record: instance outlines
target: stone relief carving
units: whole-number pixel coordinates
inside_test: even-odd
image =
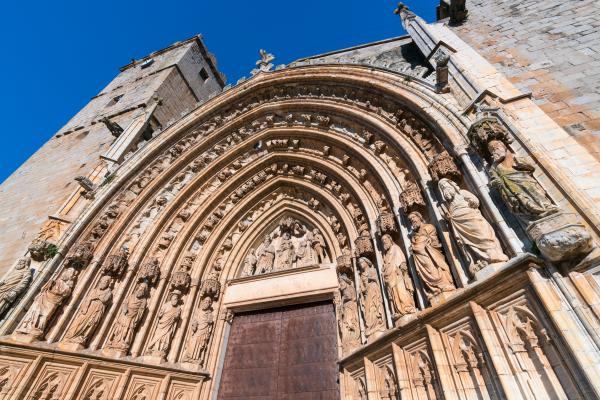
[[[204,364],[206,355],[215,320],[212,305],[213,302],[211,297],[207,296],[201,299],[199,314],[191,325],[191,335],[187,342],[187,346],[182,361],[202,365]]]
[[[534,176],[536,168],[529,160],[515,155],[507,146],[512,140],[508,131],[496,117],[484,117],[473,124],[468,133],[472,146],[478,154],[488,161],[488,172],[490,176],[490,186],[498,191],[503,202],[511,213],[515,215],[526,227],[527,234],[533,240],[544,257],[553,262],[566,261],[571,264],[579,262],[586,263],[585,256],[596,257],[592,251],[595,247],[590,234],[576,214],[566,213],[551,201],[546,191]]]
[[[385,321],[385,317],[382,294],[380,288],[376,269],[370,260],[365,257],[360,257],[358,261],[358,265],[360,269],[360,288],[362,299],[362,303],[365,325],[365,332],[367,339],[371,339],[380,335],[386,328]]]
[[[31,269],[30,270],[31,259],[27,257],[18,259],[14,266],[0,281],[0,318],[2,318],[5,313],[22,293],[26,291],[30,284],[33,276]]]
[[[52,372],[41,381],[39,385],[35,388],[31,398],[33,400],[52,400],[59,397],[62,393],[64,389],[63,384],[64,386],[66,376],[58,372]]]
[[[359,317],[356,294],[354,282],[344,274],[338,275],[339,287],[339,300],[337,305],[338,317],[338,327],[342,343],[342,350],[345,355],[360,345],[360,330]]]
[[[417,311],[414,303],[414,287],[409,274],[405,256],[400,247],[395,243],[390,235],[385,234],[382,238],[384,252],[383,257],[383,278],[385,285],[392,307],[394,320],[398,320],[402,317],[413,313]]]
[[[435,400],[442,397],[439,394],[438,385],[438,381],[430,359],[425,349],[414,352],[411,356],[412,370],[412,381],[417,393],[419,399],[430,399]]]
[[[37,340],[43,338],[47,327],[54,316],[58,309],[71,294],[75,284],[75,280],[78,273],[76,269],[68,267],[64,269],[61,273],[58,279],[52,279],[44,285],[26,314],[21,321],[15,332],[19,334],[27,337],[31,340]]]
[[[87,298],[80,307],[63,340],[65,343],[73,343],[84,347],[95,332],[102,319],[107,308],[112,300],[112,292],[113,278],[106,275],[101,277],[95,289],[91,291]]]
[[[460,178],[461,174],[452,157],[446,150],[445,150],[440,153],[433,157],[433,158],[428,166],[430,172],[433,180],[436,182],[443,178],[452,179]]]
[[[147,348],[146,354],[158,357],[162,360],[165,359],[170,348],[172,339],[178,324],[181,318],[181,307],[180,302],[181,296],[181,292],[176,289],[170,293],[168,302],[162,305],[157,317],[158,319],[157,326]]]
[[[127,354],[142,319],[146,311],[149,286],[146,282],[140,282],[135,288],[128,298],[120,311],[114,323],[114,327],[112,331],[109,335],[104,349],[110,350],[121,356]]]
[[[438,183],[439,190],[443,197],[442,212],[445,219],[449,221],[455,235],[458,244],[469,265],[469,271],[472,276],[478,271],[490,264],[505,262],[509,259],[504,253],[492,227],[483,216],[479,210],[479,200],[470,192],[462,189],[454,182],[443,177]]]
[[[102,272],[107,275],[117,278],[121,277],[128,267],[129,250],[125,247],[122,247],[117,253],[112,255],[108,256],[106,260],[102,266]]]
[[[426,223],[422,215],[418,212],[411,212],[408,217],[413,232],[411,240],[413,256],[415,261],[416,268],[426,293],[430,301],[442,293],[455,290],[449,266],[446,262],[437,234],[435,226]]]
[[[400,394],[399,389],[397,383],[396,376],[391,365],[385,365],[380,368],[381,377],[380,380],[380,388],[379,392],[381,400],[400,400]]]
[[[330,261],[324,236],[318,228],[311,229],[296,219],[289,217],[284,217],[274,231],[264,236],[262,243],[255,249],[251,249],[245,258],[242,270],[242,276],[256,275],[323,263]]]
[[[406,181],[406,185],[400,195],[400,202],[403,209],[406,212],[415,208],[416,207],[425,207],[426,203],[422,196],[421,191],[417,184],[412,181]]]

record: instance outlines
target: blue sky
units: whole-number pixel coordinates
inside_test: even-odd
[[[201,33],[210,51],[216,55],[219,67],[227,76],[230,83],[249,73],[258,57],[258,49],[264,48],[276,56],[275,64],[288,63],[296,59],[404,34],[398,16],[394,15],[395,2],[380,0],[305,0],[301,1],[265,0],[255,2],[204,0],[189,1],[121,0],[83,1],[79,0],[33,1],[5,0],[0,13],[0,28],[2,93],[0,104],[2,146],[0,150],[0,182],[4,180],[110,81],[117,73],[120,66],[179,40]],[[429,21],[434,21],[436,0],[413,0],[406,2],[414,12]]]

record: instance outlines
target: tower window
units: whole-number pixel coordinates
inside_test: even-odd
[[[209,79],[209,75],[205,69],[206,68],[201,68],[200,72],[199,73],[200,78],[205,82]]]

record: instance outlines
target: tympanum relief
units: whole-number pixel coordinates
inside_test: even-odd
[[[324,236],[318,228],[312,228],[306,224],[291,217],[283,217],[278,225],[272,232],[265,234],[263,240],[254,248],[250,249],[244,260],[241,272],[242,276],[250,276],[314,265],[331,262]]]

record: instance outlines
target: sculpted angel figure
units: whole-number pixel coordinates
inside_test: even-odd
[[[492,165],[488,168],[492,179],[490,185],[499,191],[502,199],[511,212],[527,221],[538,219],[558,211],[558,207],[552,203],[547,196],[546,192],[533,176],[535,167],[525,159],[516,156],[508,150],[504,143],[498,140],[493,140],[488,143],[488,149],[492,158]]]
[[[443,292],[453,291],[455,289],[449,267],[441,250],[441,246],[434,226],[426,223],[422,215],[418,212],[412,212],[407,216],[413,230],[413,234],[411,240],[414,258],[418,273],[423,283],[424,288],[427,295],[430,299],[438,295]]]
[[[52,279],[44,285],[18,327],[15,332],[38,338],[42,337],[46,329],[48,324],[57,310],[62,304],[71,294],[75,285],[75,281],[77,274],[77,270],[73,268],[67,268],[63,270],[58,279]]]
[[[473,274],[489,264],[504,262],[509,259],[504,253],[492,227],[483,216],[479,210],[479,199],[467,190],[462,190],[456,183],[444,177],[437,183],[444,200],[442,209],[444,216],[450,223],[464,255],[469,260],[469,271]]]
[[[157,327],[152,338],[149,343],[148,347],[147,354],[156,355],[164,359],[169,351],[173,335],[181,317],[181,307],[180,303],[181,293],[179,290],[175,290],[170,294],[169,301],[162,306],[158,315],[158,320]]]
[[[191,323],[191,329],[192,335],[188,341],[188,345],[183,360],[185,362],[194,362],[203,365],[214,323],[214,317],[212,307],[212,300],[209,296],[202,298],[200,305],[200,315]]]
[[[3,315],[14,302],[20,294],[26,290],[30,283],[32,278],[32,272],[30,268],[31,260],[29,257],[19,259],[14,267],[0,282],[0,319]]]
[[[361,282],[360,289],[363,300],[364,314],[366,333],[367,337],[383,332],[385,329],[383,300],[375,267],[368,258],[362,257],[357,261],[362,273],[360,274]]]
[[[111,349],[115,349],[121,351],[127,351],[132,343],[137,328],[146,310],[148,286],[145,282],[138,284],[134,291],[129,297],[126,303],[119,313],[114,324],[114,328],[108,339],[106,347]]]
[[[99,281],[97,287],[89,295],[80,308],[75,318],[65,336],[64,342],[81,344],[83,347],[94,333],[102,318],[108,306],[112,299],[112,285],[113,281],[111,277],[105,275]]]
[[[416,312],[413,295],[414,289],[412,281],[409,275],[405,256],[400,247],[395,243],[389,234],[384,234],[382,240],[384,250],[383,261],[383,276],[386,289],[390,297],[393,308],[395,319]]]

